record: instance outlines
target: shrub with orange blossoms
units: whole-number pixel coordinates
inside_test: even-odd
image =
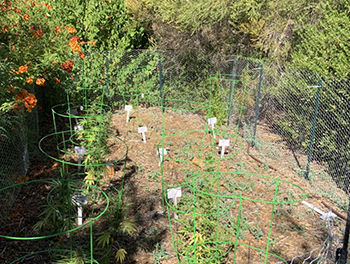
[[[21,107],[19,103],[23,101],[24,105],[28,112],[31,112],[34,107],[35,107],[37,103],[37,99],[34,94],[30,93],[28,93],[28,91],[24,89],[22,89],[15,98],[15,102],[17,102],[10,108],[13,109],[21,109]]]
[[[28,68],[27,65],[23,65],[25,66],[19,66],[18,72],[21,73],[23,73],[28,72]]]
[[[46,84],[46,82],[44,78],[39,78],[36,80],[36,84],[40,86],[45,86]]]

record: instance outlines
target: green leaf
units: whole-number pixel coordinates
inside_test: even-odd
[[[108,232],[102,232],[104,233],[100,233],[100,235],[97,239],[97,245],[102,247],[103,248],[107,248],[105,247],[109,246],[110,240],[110,233]]]
[[[124,249],[119,249],[116,254],[115,257],[115,258],[117,261],[118,262],[122,263],[124,260],[127,253]]]

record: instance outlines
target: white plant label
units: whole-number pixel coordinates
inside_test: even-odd
[[[182,196],[182,194],[181,187],[176,187],[178,188],[167,189],[167,195],[168,199],[172,199],[173,201],[173,203],[176,207],[177,203],[177,198]],[[176,213],[174,213],[174,218],[176,218],[177,220],[178,217]]]
[[[75,125],[74,128],[75,131],[79,131],[84,130],[84,129],[83,125]]]
[[[217,118],[215,117],[211,117],[213,118],[209,118],[208,121],[208,125],[210,125],[212,130],[212,133],[215,140],[214,125],[216,122],[217,124]]]
[[[127,111],[127,115],[126,120],[127,124],[129,121],[129,117],[131,109],[132,111],[132,106],[130,105],[125,105],[125,111]]]
[[[222,147],[221,152],[221,158],[222,158],[224,157],[225,147],[228,147],[230,142],[230,140],[219,140],[219,146],[220,146]]]
[[[167,153],[167,149],[165,148],[159,148],[157,151],[157,155],[161,156],[160,157],[159,166],[160,166],[163,160],[163,154],[166,155]]]
[[[139,127],[138,129],[138,133],[142,133],[143,141],[145,144],[146,142],[145,132],[147,132],[147,126],[143,126],[145,127]]]
[[[79,155],[78,160],[78,171],[80,171],[81,157],[81,155],[86,154],[86,148],[84,147],[75,146],[74,149],[75,153]]]
[[[87,195],[73,195],[72,198],[73,203],[77,205],[78,209],[77,211],[78,215],[78,226],[81,226],[83,221],[82,221],[83,219],[82,214],[83,216],[82,205],[87,204]]]
[[[74,116],[78,116],[78,112],[77,109],[73,108],[75,109],[72,109],[70,110],[70,114]],[[74,118],[76,123],[78,123],[78,122],[77,118]]]
[[[144,93],[142,93],[141,96],[141,98],[144,98]]]

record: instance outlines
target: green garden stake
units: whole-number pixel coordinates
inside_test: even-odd
[[[305,179],[309,179],[309,174],[311,159],[313,150],[313,146],[315,134],[317,119],[318,110],[320,98],[320,95],[322,86],[322,82],[320,79],[319,82],[317,86],[309,86],[310,88],[313,87],[317,87],[316,100],[315,104],[313,120],[311,134],[309,149],[308,154],[307,165],[305,175]]]

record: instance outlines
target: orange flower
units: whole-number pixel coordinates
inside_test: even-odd
[[[24,20],[28,20],[30,17],[30,15],[28,14],[24,14],[23,16]]]
[[[84,60],[85,58],[85,56],[83,52],[79,52],[79,57]]]
[[[58,26],[55,27],[55,31],[56,33],[60,32],[60,27]]]
[[[33,82],[33,78],[32,77],[28,77],[27,79],[26,77],[26,81],[28,84],[32,84]]]
[[[29,93],[27,97],[25,97],[23,101],[24,101],[24,104],[27,109],[28,112],[31,112],[34,107],[36,106],[37,102],[37,100],[34,94],[30,93]]]
[[[73,26],[73,28],[69,28],[67,29],[69,33],[73,33],[72,34],[76,32],[76,30]]]
[[[69,42],[69,45],[72,50],[76,52],[80,52],[81,50],[81,49],[77,41],[78,37],[72,37]]]
[[[19,73],[23,73],[28,72],[28,68],[25,64],[24,66],[20,66],[18,70]]]
[[[52,9],[50,5],[49,4],[45,4],[45,7],[49,10],[51,11]]]
[[[8,32],[8,28],[11,26],[4,26],[6,27],[2,28],[2,32],[4,33]]]
[[[28,91],[24,89],[22,89],[22,92],[21,90],[15,98],[15,101],[19,101],[22,100],[28,96]]]
[[[59,80],[61,79],[55,78],[56,84],[60,84],[61,81]]]
[[[36,30],[32,33],[32,37],[33,36],[37,39],[41,38],[44,34],[42,30],[40,29]]]
[[[91,41],[89,42],[88,43],[94,46],[96,45],[96,41]]]
[[[40,86],[45,86],[46,84],[46,82],[44,78],[39,78],[36,80],[36,84]]]

